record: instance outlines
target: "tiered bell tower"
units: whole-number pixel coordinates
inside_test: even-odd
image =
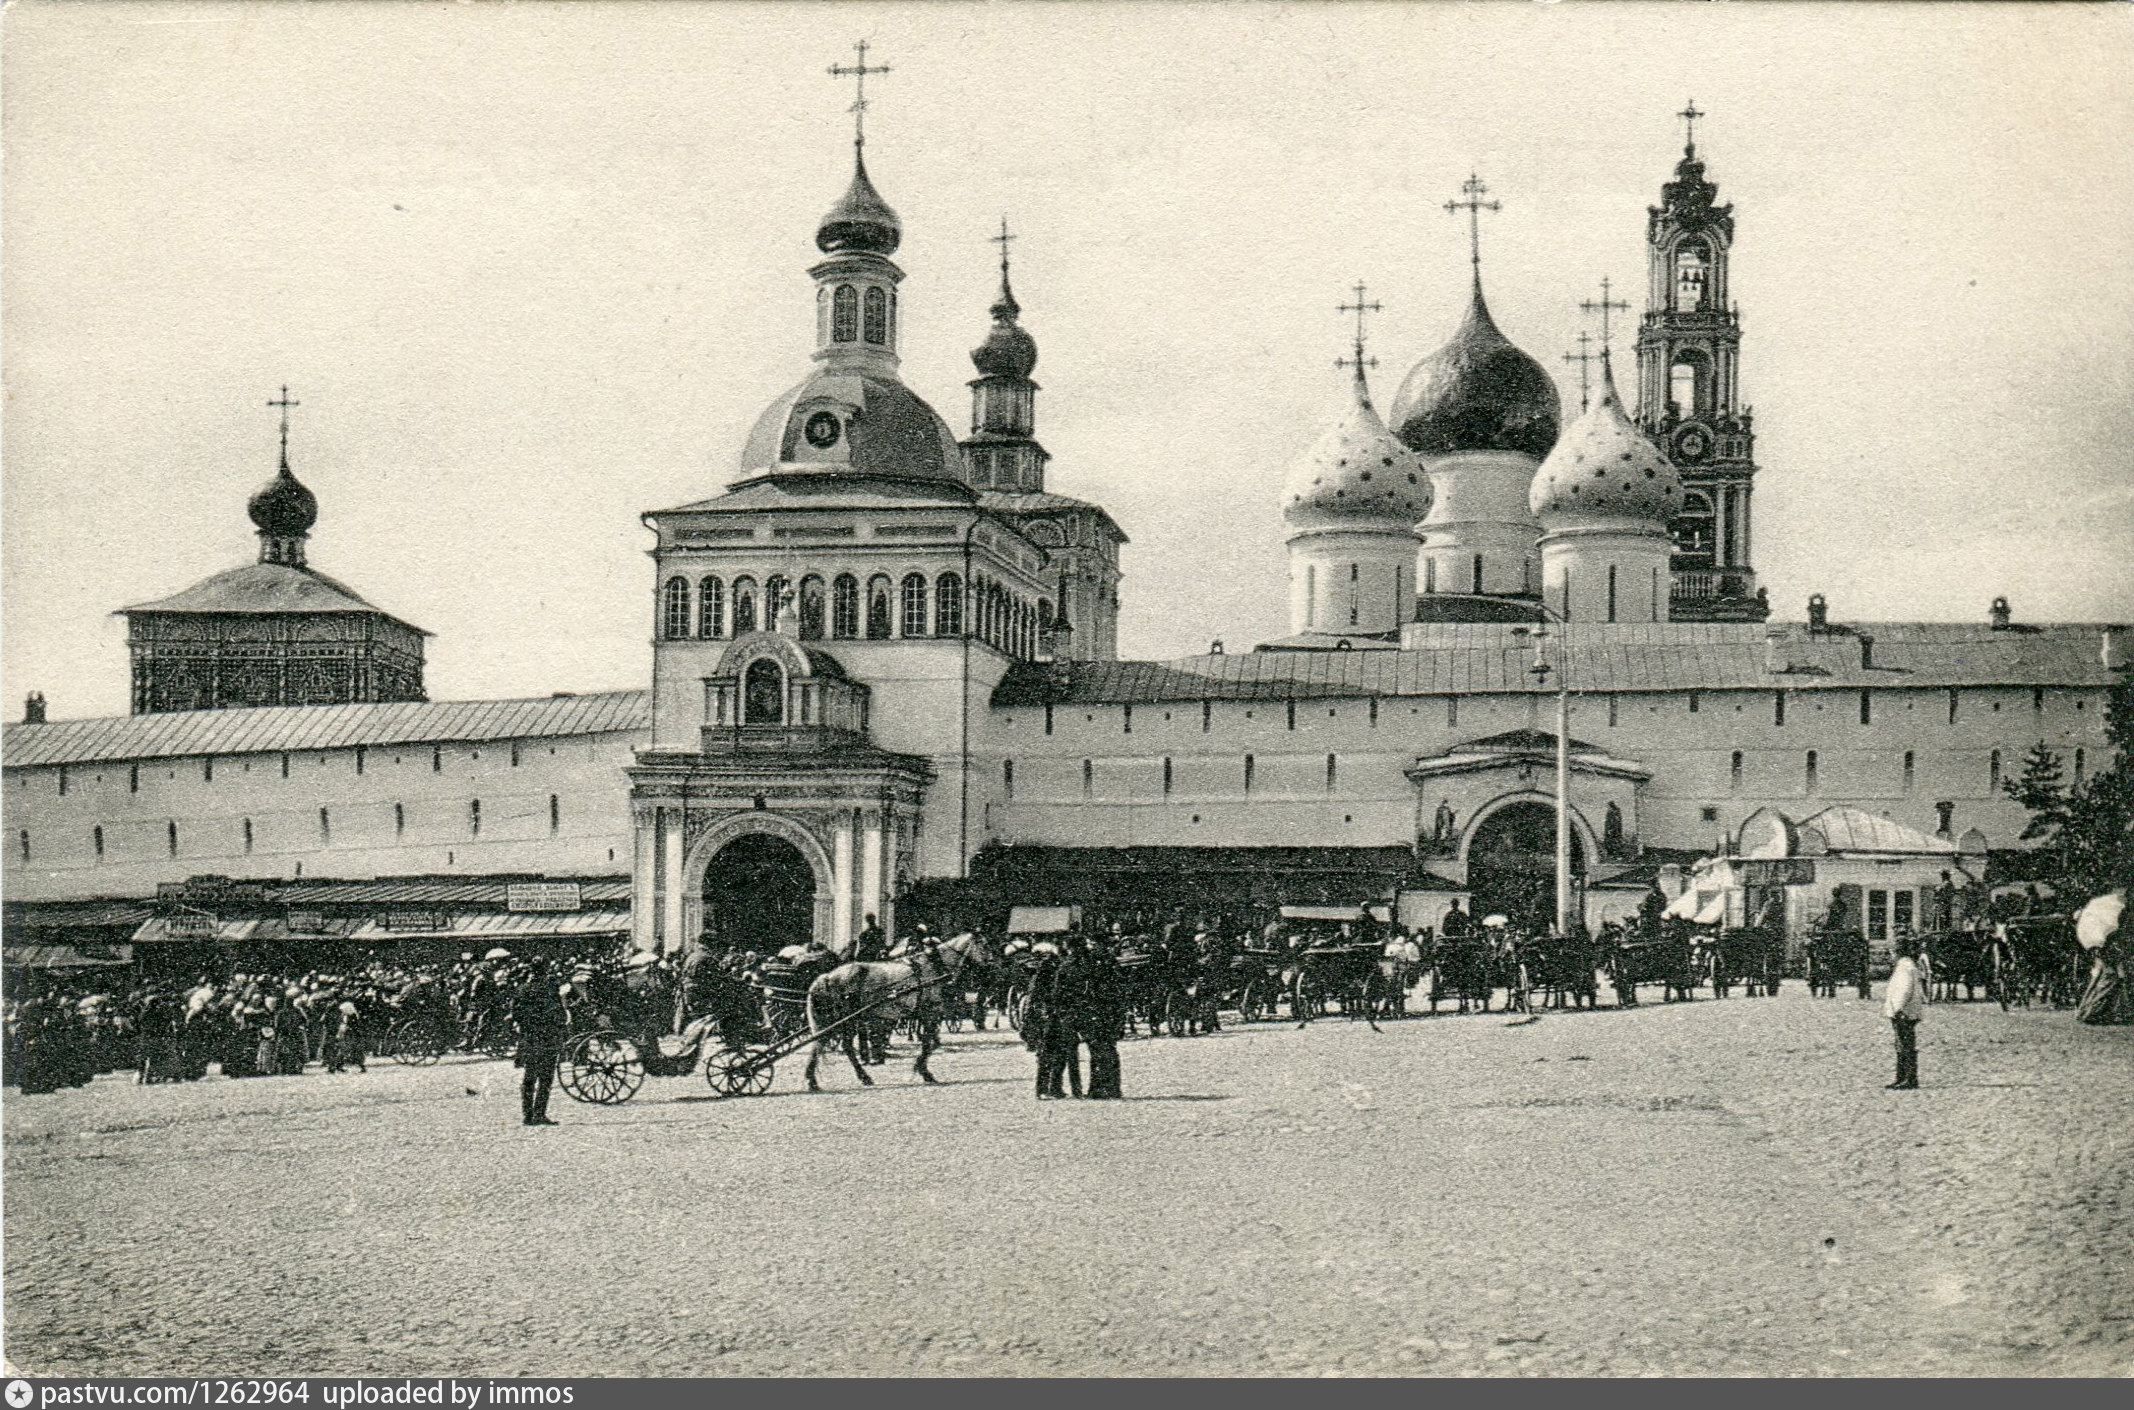
[[[1752,414],[1739,397],[1740,312],[1729,300],[1729,262],[1734,226],[1731,205],[1720,205],[1694,145],[1694,121],[1703,115],[1692,103],[1679,114],[1686,123],[1685,150],[1671,181],[1663,185],[1661,204],[1648,209],[1648,302],[1637,340],[1639,425],[1675,464],[1684,486],[1682,508],[1671,524],[1671,616],[1676,621],[1762,621],[1770,612],[1752,568],[1751,504],[1754,475]]]

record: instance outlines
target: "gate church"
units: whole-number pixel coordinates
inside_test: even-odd
[[[269,572],[135,609],[136,714],[115,720],[28,721],[6,732],[10,910],[154,896],[158,885],[205,873],[242,879],[533,876],[628,879],[633,943],[673,951],[708,935],[760,945],[809,932],[844,950],[871,915],[899,931],[912,911],[1031,901],[1353,901],[1403,894],[1424,922],[1452,895],[1487,909],[1540,910],[1552,837],[1556,692],[1568,689],[1574,866],[1592,911],[1649,889],[1661,865],[1732,850],[1752,817],[1761,854],[1855,846],[1854,868],[1985,869],[2019,845],[2025,817],[1999,786],[2040,739],[2082,771],[2104,765],[2104,696],[2125,669],[2115,627],[2023,624],[2000,602],[1978,623],[1848,623],[1816,598],[1805,622],[1773,623],[1753,569],[1754,430],[1740,388],[1741,327],[1727,292],[1736,231],[1692,135],[1648,220],[1648,277],[1629,396],[1619,391],[1604,334],[1596,378],[1569,421],[1554,379],[1498,326],[1486,302],[1477,220],[1493,203],[1477,178],[1464,191],[1473,275],[1456,301],[1465,314],[1378,411],[1359,322],[1346,411],[1283,482],[1291,631],[1257,649],[1149,663],[1116,659],[1123,531],[1102,507],[1058,492],[1036,428],[1037,346],[1013,292],[1003,227],[999,293],[972,364],[970,433],[960,437],[899,374],[901,225],[855,146],[850,182],[814,232],[812,355],[757,419],[723,492],[644,516],[656,539],[650,689],[582,700],[431,703],[422,698],[420,634],[307,567],[300,549],[317,507],[284,468],[254,506]],[[310,681],[301,697],[203,694],[219,651],[335,641],[349,669],[272,677]]]

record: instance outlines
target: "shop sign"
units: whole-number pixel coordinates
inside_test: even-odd
[[[1791,858],[1737,860],[1731,864],[1738,870],[1741,885],[1748,887],[1813,885],[1817,877],[1813,858],[1793,857]]]
[[[558,912],[575,912],[582,908],[581,888],[578,882],[511,883],[507,888],[506,909],[513,913]]]

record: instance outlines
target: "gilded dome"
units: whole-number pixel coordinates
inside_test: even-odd
[[[1283,495],[1283,515],[1290,526],[1297,529],[1355,527],[1408,533],[1430,511],[1432,484],[1420,457],[1391,434],[1359,384],[1351,411],[1292,465]]]
[[[921,397],[897,380],[869,372],[821,368],[772,403],[757,421],[741,454],[741,479],[779,473],[820,473],[963,482],[964,459],[954,431]]]
[[[1530,510],[1549,528],[1576,522],[1637,520],[1649,523],[1662,533],[1681,507],[1683,491],[1678,473],[1664,454],[1629,420],[1616,391],[1609,362],[1603,357],[1600,395],[1591,408],[1569,426],[1535,473],[1529,497]]]
[[[1517,451],[1540,459],[1555,442],[1560,422],[1557,388],[1541,365],[1506,339],[1491,319],[1477,278],[1467,316],[1451,340],[1411,368],[1392,404],[1391,427],[1404,444],[1427,457],[1482,450]]]
[[[317,520],[317,500],[312,492],[295,479],[284,460],[276,477],[251,496],[248,502],[248,514],[261,533],[285,538],[306,535]]]
[[[861,252],[886,256],[894,253],[901,240],[901,225],[895,212],[873,187],[860,156],[856,152],[855,171],[849,187],[820,222],[816,236],[817,247],[826,254]]]

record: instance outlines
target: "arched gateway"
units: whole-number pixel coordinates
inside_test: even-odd
[[[813,938],[834,945],[835,878],[833,864],[808,829],[775,814],[744,814],[713,827],[694,847],[688,873],[697,879],[690,893],[697,898],[695,922],[686,932],[718,947],[768,952]]]
[[[1525,797],[1508,801],[1487,811],[1471,828],[1466,846],[1467,880],[1474,915],[1503,914],[1519,927],[1545,931],[1554,924],[1555,806],[1552,799]],[[1571,837],[1571,864],[1574,888],[1582,882],[1587,858],[1583,822],[1573,810]]]

